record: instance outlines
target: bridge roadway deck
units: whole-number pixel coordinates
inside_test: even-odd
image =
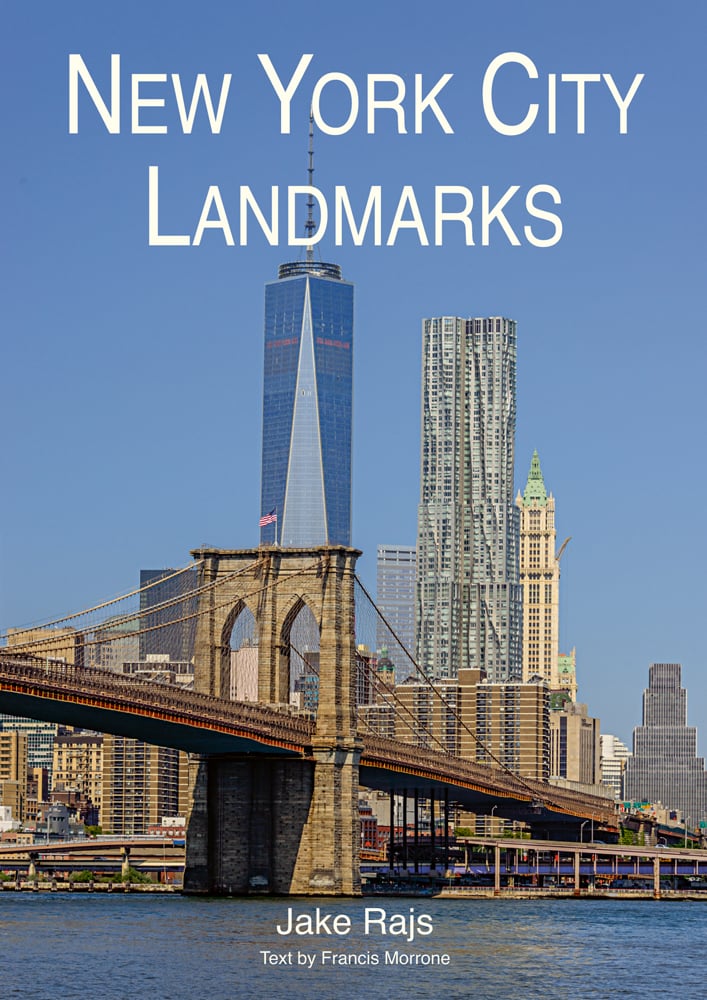
[[[75,666],[2,651],[0,658],[0,712],[97,730],[199,754],[281,754],[310,757],[315,733],[312,720],[257,703],[232,702],[199,693],[115,674],[109,671]],[[361,739],[360,781],[362,785],[387,791],[419,790],[422,795],[447,786],[450,799],[472,811],[489,812],[494,804],[498,816],[535,822],[576,822],[585,818],[609,830],[617,830],[617,819],[612,801],[517,777],[505,771],[399,741],[366,734]]]
[[[700,872],[707,872],[707,851],[695,848],[680,848],[599,843],[595,841],[579,843],[555,840],[541,841],[518,840],[513,838],[459,837],[457,843],[491,850],[497,847],[503,852],[510,852],[543,857],[549,855],[559,855],[559,859],[566,855],[573,855],[600,860],[615,858],[631,861],[652,861],[657,858],[662,864],[701,865]]]
[[[175,838],[154,835],[138,837],[89,837],[59,841],[37,842],[30,844],[8,842],[0,845],[0,861],[4,858],[34,854],[41,856],[48,856],[70,854],[121,854],[125,850],[159,851],[161,857],[162,850],[180,847],[183,851],[183,838],[176,838],[179,843],[175,844]]]

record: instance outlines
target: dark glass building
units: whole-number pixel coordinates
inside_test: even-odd
[[[197,585],[197,569],[187,569],[180,572],[175,569],[140,570],[140,612],[139,661],[146,661],[150,655],[167,656],[171,662],[191,661],[194,651],[197,599],[194,595]]]
[[[353,284],[342,280],[340,266],[309,259],[280,266],[278,280],[265,285],[265,322],[262,474],[261,483],[261,544],[277,543],[286,547],[351,544],[352,369],[353,327]]]

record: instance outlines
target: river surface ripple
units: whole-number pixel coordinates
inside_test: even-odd
[[[472,998],[476,1000],[573,1000],[581,998],[665,998],[677,995],[705,996],[707,964],[707,903],[662,901],[365,899],[361,900],[203,899],[174,896],[110,896],[87,894],[41,894],[4,892],[0,897],[0,986],[2,998],[133,1000],[224,1000],[246,997],[328,1000],[376,997],[410,1000]],[[318,905],[323,913],[344,915],[352,925],[348,935],[280,935],[276,927],[287,928],[289,906],[297,914],[314,915]],[[390,929],[395,913],[407,919],[427,914],[434,929],[430,935],[383,935],[378,921],[365,933],[366,907]],[[440,960],[448,955],[448,965],[410,965],[403,962]],[[343,965],[328,955],[343,955]]]

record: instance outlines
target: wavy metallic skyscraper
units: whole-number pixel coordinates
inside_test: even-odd
[[[516,411],[516,323],[503,317],[467,318],[445,316],[423,320],[421,495],[418,516],[417,571],[417,659],[429,674],[441,678],[456,677],[460,668],[479,667],[492,682],[521,680],[521,599],[518,564],[519,516],[513,502],[514,443]]]
[[[314,261],[309,253],[306,260],[280,265],[278,280],[265,285],[265,339],[261,500],[261,544],[276,543],[288,547],[351,543],[352,350],[353,346],[353,285],[343,280],[339,265]]]

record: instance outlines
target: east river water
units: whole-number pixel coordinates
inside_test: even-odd
[[[131,1000],[213,1000],[276,998],[322,1000],[369,998],[508,1000],[572,1000],[576,999],[704,997],[707,979],[707,902],[592,900],[474,900],[384,899],[299,901],[290,899],[224,900],[163,896],[4,892],[0,896],[0,995],[4,998]],[[279,934],[277,928],[315,926],[317,905],[320,919],[319,933],[313,935]],[[348,933],[328,935],[335,915]],[[406,926],[407,934],[390,935],[391,928]],[[431,934],[416,933],[432,925]]]

